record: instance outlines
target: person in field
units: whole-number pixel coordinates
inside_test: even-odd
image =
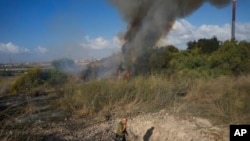
[[[120,122],[118,124],[116,135],[116,141],[126,141],[126,135],[125,137],[126,133],[128,136],[127,130],[126,126],[127,128],[127,118],[122,118]]]

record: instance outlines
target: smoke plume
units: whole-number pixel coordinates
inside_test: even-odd
[[[143,55],[144,51],[148,48],[153,47],[160,38],[165,36],[168,34],[177,18],[183,18],[187,16],[196,10],[200,7],[207,2],[219,8],[224,6],[230,3],[230,0],[109,0],[118,10],[123,18],[128,24],[128,28],[124,37],[125,43],[122,48],[124,62],[126,66],[126,64],[132,63],[139,57]]]

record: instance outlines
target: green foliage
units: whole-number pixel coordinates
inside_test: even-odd
[[[179,52],[179,50],[175,47],[171,45],[164,47],[147,48],[149,49],[145,50],[143,54],[142,54],[138,57],[133,65],[133,67],[135,70],[135,75],[138,75],[151,73],[160,72],[166,70],[169,66],[170,60],[172,59],[173,55],[174,54]]]
[[[43,80],[44,84],[47,84],[49,86],[54,86],[61,85],[65,83],[67,79],[67,75],[64,73],[58,70],[54,69],[50,70],[48,70],[43,72],[41,79]]]
[[[180,51],[177,48],[171,45],[169,46],[158,48],[156,48],[154,49],[152,54],[151,54],[149,62],[150,66],[150,71],[153,72],[157,71],[158,72],[162,70],[163,69],[168,69],[168,68],[170,64],[169,64],[172,58],[174,53],[178,53]]]
[[[53,86],[60,85],[65,83],[67,77],[66,76],[64,73],[60,72],[57,70],[51,70],[43,71],[39,68],[32,68],[28,70],[27,73],[23,74],[17,78],[16,79],[10,86],[10,88],[11,92],[15,94],[18,93],[28,92],[35,88],[40,86],[42,85]]]
[[[30,90],[35,87],[36,87],[41,84],[41,79],[39,79],[41,75],[41,70],[38,68],[32,68],[34,69],[29,69],[26,74],[24,74],[19,77],[15,80],[13,84],[11,84],[10,89],[13,93],[21,92],[25,91]]]
[[[220,72],[221,72],[221,74],[230,74],[236,75],[245,74],[250,72],[250,51],[249,47],[245,44],[240,43],[240,44],[236,42],[227,41],[223,43],[217,52],[213,54],[211,62],[211,68],[212,68]]]
[[[188,42],[188,46],[187,50],[179,51],[176,47],[172,46],[168,46],[164,47],[147,49],[144,54],[137,58],[133,68],[135,69],[136,75],[143,74],[164,72],[169,75],[179,74],[185,72],[189,74],[196,74],[193,76],[206,77],[217,77],[221,75],[237,75],[246,74],[250,72],[250,43],[245,41],[240,42],[234,41],[226,41],[224,42],[218,41],[216,37],[209,39],[199,39],[198,41],[194,41]]]
[[[204,54],[210,54],[218,50],[220,44],[220,40],[219,42],[216,37],[214,37],[210,39],[200,39],[197,41],[191,41],[187,43],[188,47],[187,50],[190,51],[196,49],[200,50],[199,51],[199,53]]]

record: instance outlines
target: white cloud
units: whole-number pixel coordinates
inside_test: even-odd
[[[106,40],[105,38],[101,37],[99,37],[92,39],[88,36],[85,37],[85,42],[80,44],[81,46],[82,47],[88,49],[93,49],[97,50],[106,49],[119,49],[120,47],[120,42],[118,37],[114,37],[112,41]]]
[[[236,26],[236,35],[235,35],[237,39],[243,40],[250,41],[250,23],[237,23]]]
[[[219,40],[223,41],[227,40],[231,38],[231,25],[229,24],[225,24],[220,26],[218,25],[206,25],[206,24],[199,26],[195,26],[190,23],[186,20],[180,20],[176,21],[171,32],[170,32],[168,36],[167,36],[161,40],[161,44],[172,44],[180,48],[185,49],[186,47],[186,42],[196,40],[202,38],[210,38],[214,36],[216,36]],[[250,41],[250,23],[237,23],[236,26],[236,39],[239,40],[243,40]]]
[[[30,52],[30,50],[26,48],[22,48],[16,45],[11,42],[7,42],[9,43],[4,44],[6,43],[0,43],[0,52],[7,53],[17,54],[20,53],[25,53]]]
[[[36,49],[36,51],[43,54],[48,52],[48,49],[44,47],[40,46],[39,45]]]

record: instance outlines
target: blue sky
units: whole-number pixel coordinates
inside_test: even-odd
[[[16,62],[20,63],[30,61],[46,61],[66,57],[74,59],[82,59],[92,57],[103,58],[115,52],[119,51],[121,45],[117,36],[120,33],[125,31],[127,26],[125,22],[121,18],[117,10],[104,0],[0,0],[0,63]],[[231,19],[231,5],[221,9],[217,9],[209,4],[205,4],[194,13],[183,19],[178,19],[173,29],[167,37],[163,39],[163,44],[173,44],[180,48],[185,48],[186,41],[214,35],[215,34],[222,40],[229,39]],[[250,41],[250,19],[249,12],[250,0],[237,0],[237,26],[239,30],[237,34],[240,40],[246,40]],[[190,34],[195,35],[190,38]],[[218,31],[218,35],[214,30]]]

